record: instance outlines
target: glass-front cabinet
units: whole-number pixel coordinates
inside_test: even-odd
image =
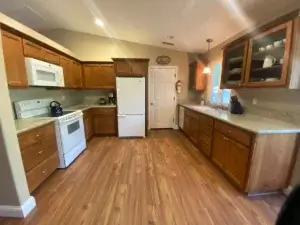
[[[248,45],[248,41],[245,41],[231,47],[230,46],[224,49],[223,56],[222,83],[222,88],[238,88],[243,86],[245,72],[246,66],[246,61]]]
[[[283,86],[287,85],[288,71],[290,60],[292,41],[293,21],[290,21],[272,28],[262,33],[258,31],[254,32],[248,40],[241,42],[235,42],[240,44],[226,46],[223,53],[223,66],[221,84],[221,88],[233,88],[256,87],[270,87]]]
[[[245,85],[249,87],[262,86],[283,86],[286,84],[288,69],[290,54],[291,47],[292,29],[292,22],[288,22],[256,36],[249,41],[249,50],[248,54],[247,67],[245,79]]]

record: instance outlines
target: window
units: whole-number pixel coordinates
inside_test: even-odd
[[[209,101],[214,104],[221,104],[225,106],[228,106],[230,101],[231,90],[229,89],[220,89],[221,72],[222,68],[221,62],[215,63],[212,69],[211,79],[210,96]]]

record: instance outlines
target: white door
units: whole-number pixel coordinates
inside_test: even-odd
[[[150,102],[150,128],[158,129],[161,128],[173,128],[174,124],[176,105],[176,92],[175,87],[177,72],[177,67],[156,67],[150,68],[150,80],[149,84],[150,84],[149,90]]]
[[[118,77],[116,80],[117,92],[117,97],[118,115],[145,115],[145,78],[122,78]]]

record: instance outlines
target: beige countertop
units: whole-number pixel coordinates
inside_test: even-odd
[[[202,106],[190,104],[179,104],[182,106],[187,108],[204,114],[220,120],[225,122],[255,133],[264,134],[300,133],[300,126],[295,125],[293,124],[278,120],[264,117],[258,115],[246,113],[242,115],[236,115],[232,114],[228,111],[216,109],[211,108],[207,106]]]
[[[93,108],[116,108],[116,105],[109,104],[107,105],[89,105],[81,104],[83,105],[79,105],[71,106],[63,109],[67,111],[70,110],[83,110],[81,111],[87,110]]]
[[[55,121],[57,119],[55,118],[48,117],[45,117],[41,118],[33,118],[19,119],[15,120],[15,125],[17,133],[18,134],[22,133],[35,128],[42,126]]]

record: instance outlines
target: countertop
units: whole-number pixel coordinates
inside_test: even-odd
[[[47,124],[52,122],[56,120],[56,118],[48,117],[38,117],[36,118],[16,119],[15,121],[15,125],[17,133],[18,134]],[[77,110],[81,110],[83,111],[92,108],[114,108],[117,106],[115,105],[74,105],[76,106],[72,106],[64,108],[64,111]]]
[[[29,130],[42,126],[55,121],[57,119],[55,118],[48,117],[45,117],[41,118],[33,118],[19,119],[15,120],[15,125],[17,133],[18,134],[22,133]]]
[[[207,115],[225,122],[236,126],[257,134],[273,134],[296,133],[300,133],[300,126],[295,125],[293,124],[278,120],[264,117],[258,115],[246,113],[242,115],[236,115],[232,114],[228,111],[216,109],[211,108],[207,106],[202,106],[190,104],[178,104],[184,107],[201,113]]]
[[[109,104],[107,105],[89,105],[81,104],[83,105],[79,105],[71,106],[63,109],[66,111],[71,110],[80,110],[84,111],[92,108],[116,108],[116,105]]]

